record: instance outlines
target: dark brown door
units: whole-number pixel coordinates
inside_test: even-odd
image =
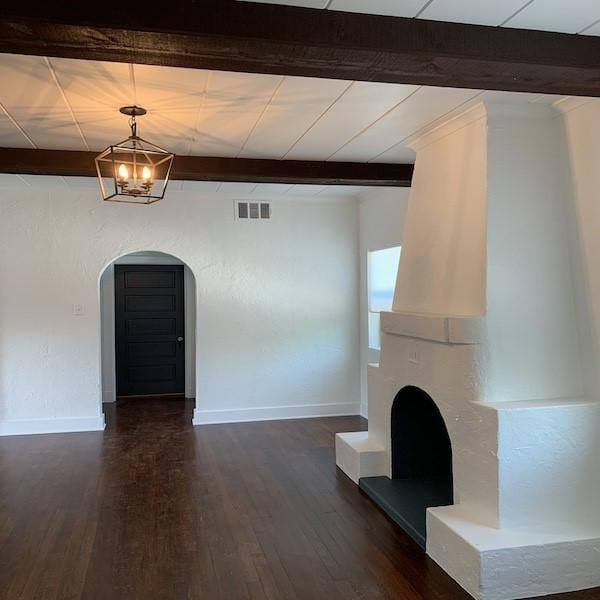
[[[184,394],[185,387],[184,322],[184,298],[183,265],[166,266],[134,265],[115,265],[116,380],[117,379],[117,396]]]

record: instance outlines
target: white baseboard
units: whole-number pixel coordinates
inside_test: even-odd
[[[49,419],[20,420],[10,421],[0,421],[0,436],[24,435],[56,433],[95,431],[102,431],[105,427],[104,414],[92,417],[73,417]]]
[[[342,403],[269,407],[261,407],[241,409],[205,410],[196,408],[194,412],[193,425],[263,421],[307,418],[358,415],[360,410],[360,403]]]

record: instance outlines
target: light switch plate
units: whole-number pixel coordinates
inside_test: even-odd
[[[75,316],[83,316],[84,314],[84,308],[82,304],[73,304],[72,307],[72,314]]]
[[[408,361],[414,364],[420,364],[421,360],[419,349],[415,346],[410,349],[408,353]]]

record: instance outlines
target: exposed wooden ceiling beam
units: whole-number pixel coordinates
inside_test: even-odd
[[[300,184],[410,187],[414,165],[406,164],[357,163],[231,158],[188,156],[176,156],[170,178],[178,180]],[[45,150],[13,148],[0,148],[0,173],[43,175],[96,177],[94,158],[97,153],[84,151]]]
[[[139,3],[107,1],[100,4],[68,0],[58,3],[41,0],[21,0],[0,5],[0,52],[139,63],[169,66],[357,80],[575,95],[600,96],[600,38],[596,37],[368,15],[226,0],[172,0],[168,3]]]

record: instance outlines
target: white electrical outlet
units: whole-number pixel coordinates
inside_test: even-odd
[[[82,304],[73,304],[72,307],[72,315],[75,316],[83,316],[84,314],[84,308]]]

